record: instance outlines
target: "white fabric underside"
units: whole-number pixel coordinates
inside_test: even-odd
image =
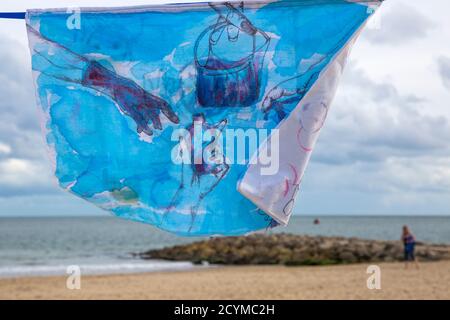
[[[265,175],[261,173],[264,166],[258,161],[254,161],[248,168],[244,176],[238,183],[238,191],[280,224],[284,226],[288,224],[303,175],[322,126],[324,122],[351,49],[364,25],[359,29],[323,70],[317,80],[307,93],[290,114],[277,126],[279,137],[279,168],[277,173],[273,175]],[[272,142],[272,134],[260,147],[258,151],[259,154],[271,154]]]

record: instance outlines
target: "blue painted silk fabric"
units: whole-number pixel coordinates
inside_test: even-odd
[[[277,226],[278,222],[237,190],[237,184],[248,168],[248,163],[214,166],[177,164],[172,161],[172,153],[178,142],[172,139],[173,131],[180,128],[191,130],[194,120],[202,121],[204,128],[250,129],[275,129],[296,107],[324,70],[361,27],[372,13],[371,3],[338,0],[318,1],[283,0],[246,2],[157,5],[144,7],[81,9],[79,26],[68,28],[68,22],[75,11],[59,10],[29,10],[26,17],[38,103],[44,119],[43,129],[60,186],[75,195],[111,212],[116,216],[146,223],[180,235],[204,236],[209,235],[236,235]]]

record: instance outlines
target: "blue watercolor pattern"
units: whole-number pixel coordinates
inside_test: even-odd
[[[262,128],[273,129],[293,109],[318,77],[320,72],[370,15],[366,5],[338,0],[323,1],[319,4],[309,1],[284,0],[255,6],[238,3],[177,7],[172,5],[124,10],[82,11],[81,29],[68,29],[65,24],[70,14],[63,11],[29,11],[27,17],[33,68],[36,72],[37,94],[40,106],[46,117],[46,140],[53,150],[56,163],[55,173],[61,186],[76,195],[112,212],[117,216],[150,224],[180,235],[237,235],[278,225],[236,190],[236,183],[246,170],[246,164],[211,168],[189,167],[173,164],[170,151],[178,144],[170,139],[174,129],[191,127],[194,117],[203,118],[206,127],[223,126],[232,129]],[[276,88],[282,88],[284,94],[270,95]]]

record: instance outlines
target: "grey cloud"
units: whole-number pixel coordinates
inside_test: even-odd
[[[32,158],[42,158],[43,154],[42,151],[43,141],[40,134],[39,116],[35,100],[35,96],[32,82],[31,69],[27,61],[29,60],[28,49],[22,46],[13,40],[0,38],[0,61],[3,61],[0,71],[0,80],[2,84],[0,87],[0,112],[1,117],[0,130],[0,142],[9,145],[13,151],[7,156],[11,157],[28,159]]]
[[[345,71],[345,75],[343,78],[342,85],[352,86],[360,89],[362,94],[368,95],[373,101],[377,102],[381,102],[390,100],[399,96],[399,94],[395,86],[391,83],[380,83],[372,81],[360,68],[357,68],[355,63],[349,63],[349,65]],[[413,96],[408,96],[407,98],[409,102],[415,102],[422,101],[425,99]]]
[[[449,90],[450,90],[450,57],[440,56],[437,61],[439,74],[442,80],[444,86]]]
[[[0,58],[2,62],[0,70],[0,80],[2,84],[0,88],[0,142],[9,152],[0,152],[0,197],[8,197],[35,194],[52,194],[58,189],[52,180],[48,157],[43,139],[40,131],[39,116],[34,93],[28,49],[12,39],[1,37],[0,42]]]
[[[379,27],[367,29],[364,33],[364,37],[368,40],[374,43],[383,44],[396,45],[410,42],[410,41],[423,38],[427,36],[430,30],[432,30],[435,26],[434,22],[413,7],[403,2],[396,2],[396,1],[391,4],[384,4],[381,9],[377,14],[380,14],[379,18]],[[384,13],[383,7],[388,5],[390,6],[386,13]]]
[[[402,96],[392,83],[378,83],[371,80],[362,69],[357,68],[354,64],[350,64],[345,74],[340,92],[332,108],[312,158],[313,161],[330,165],[343,165],[355,163],[383,163],[389,159],[399,157],[417,158],[426,155],[433,155],[437,157],[445,157],[450,155],[450,148],[448,142],[450,135],[450,123],[448,119],[442,116],[430,115],[426,113],[427,100],[410,95]]]

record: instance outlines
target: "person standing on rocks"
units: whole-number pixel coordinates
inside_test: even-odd
[[[408,226],[404,225],[403,227],[401,239],[404,245],[404,253],[405,269],[409,268],[408,267],[408,263],[411,261],[414,261],[416,268],[419,269],[419,265],[417,260],[415,256],[415,248],[416,240],[414,235],[410,231]]]

